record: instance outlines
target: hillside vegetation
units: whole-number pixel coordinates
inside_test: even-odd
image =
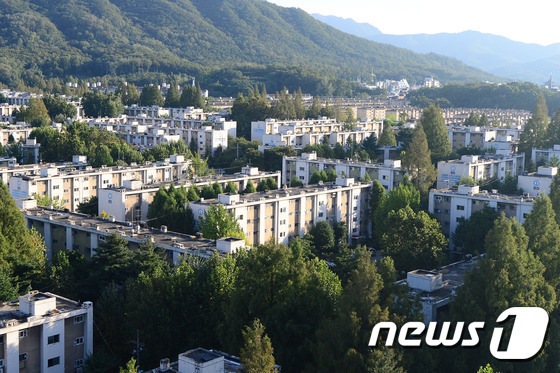
[[[0,0],[0,81],[13,87],[21,79],[30,84],[43,78],[71,76],[81,78],[108,76],[160,76],[164,74],[187,74],[199,77],[216,77],[216,70],[221,83],[238,80],[253,80],[258,82],[265,74],[295,66],[302,75],[324,76],[355,80],[358,76],[367,77],[373,70],[377,78],[408,78],[412,83],[431,75],[445,82],[477,81],[497,78],[474,68],[469,67],[455,59],[432,54],[422,55],[407,50],[373,42],[344,33],[316,20],[302,10],[283,7],[257,0]]]

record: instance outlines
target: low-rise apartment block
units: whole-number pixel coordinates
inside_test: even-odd
[[[165,162],[147,162],[142,165],[133,164],[129,166],[103,167],[95,169],[88,167],[84,170],[66,172],[55,166],[44,166],[40,168],[40,173],[36,175],[21,175],[15,174],[10,177],[8,182],[10,193],[14,199],[25,199],[35,196],[48,196],[63,202],[64,208],[75,211],[79,203],[87,201],[93,196],[97,196],[100,189],[123,186],[126,181],[137,180],[144,184],[150,184],[187,178],[189,172],[190,160],[186,160],[180,155],[175,155]]]
[[[208,258],[218,252],[216,241],[203,239],[192,236],[167,231],[164,225],[160,229],[144,228],[137,224],[118,222],[113,218],[106,220],[98,218],[93,218],[83,214],[67,212],[39,207],[32,203],[28,206],[22,206],[28,229],[34,228],[44,237],[47,254],[49,259],[58,252],[70,250],[78,251],[86,258],[92,258],[100,244],[105,241],[111,233],[116,233],[128,241],[128,245],[132,250],[137,249],[144,241],[150,241],[157,247],[165,250],[169,263],[178,263],[181,257],[186,254]],[[221,247],[229,247],[230,251],[237,251],[238,242],[232,241],[226,241],[220,246],[225,252],[229,250]]]
[[[514,176],[521,174],[524,170],[524,154],[520,154],[508,156],[488,154],[480,156],[478,155],[462,156],[460,160],[439,161],[438,164],[437,189],[449,188],[459,183],[461,177],[470,178],[477,182],[494,179],[503,181],[507,175]]]
[[[282,184],[290,184],[293,179],[297,178],[301,180],[303,184],[308,184],[312,174],[316,171],[320,172],[324,170],[327,174],[333,169],[339,178],[344,176],[358,180],[363,180],[367,172],[371,180],[378,180],[388,191],[399,185],[404,179],[405,172],[401,167],[401,161],[388,159],[382,164],[333,159],[317,158],[316,152],[311,153],[302,153],[300,157],[283,157],[282,178]]]
[[[14,142],[24,142],[29,136],[33,129],[31,126],[24,125],[18,124],[20,125],[10,125],[5,128],[0,128],[0,141],[1,141],[0,145],[5,146],[11,141]]]
[[[465,147],[472,146],[480,148],[491,146],[496,149],[494,142],[511,142],[511,144],[517,144],[522,130],[521,126],[501,127],[484,127],[452,126],[448,126],[448,133],[453,151]],[[499,145],[501,150],[504,146],[503,145]]]
[[[47,292],[32,291],[16,300],[5,302],[0,305],[0,368],[5,373],[28,372],[51,372],[55,373],[72,372],[81,372],[86,358],[93,353],[93,302],[85,302],[81,303]]]
[[[353,129],[348,128],[346,124],[337,122],[335,119],[330,119],[323,117],[317,119],[285,121],[281,121],[274,119],[267,119],[261,122],[251,122],[251,141],[259,141],[265,146],[291,146],[295,148],[301,148],[307,145],[320,144],[325,142],[333,146],[339,143],[345,146],[349,139],[356,143],[360,143],[368,137],[374,135],[378,139],[382,128],[382,122],[364,120],[355,124]]]
[[[474,212],[482,210],[486,206],[496,209],[498,213],[505,213],[507,218],[515,217],[519,223],[524,223],[526,217],[533,207],[534,198],[522,196],[513,196],[503,195],[483,190],[481,191],[478,185],[472,186],[461,185],[455,190],[449,189],[431,190],[429,194],[429,211],[440,222],[442,231],[450,239],[462,219],[468,219]],[[454,250],[460,250],[455,247],[451,238],[450,247]]]
[[[558,172],[558,167],[539,167],[537,172],[530,173],[518,176],[518,188],[522,189],[524,193],[532,197],[535,197],[541,194],[545,193],[549,196],[551,185]]]
[[[552,149],[541,149],[533,148],[531,154],[531,158],[535,163],[539,164],[543,164],[549,162],[553,157],[560,159],[560,144],[555,144]]]
[[[159,189],[163,186],[167,188],[172,183],[168,181],[150,185],[144,185],[141,183],[133,181],[127,181],[122,187],[101,189],[98,191],[99,211],[104,211],[111,216],[115,217],[117,221],[146,221],[149,207]],[[224,190],[227,183],[232,182],[240,190],[244,190],[249,180],[253,183],[256,188],[260,181],[269,178],[273,178],[280,186],[281,172],[259,172],[258,168],[250,167],[243,167],[241,173],[209,176],[205,177],[199,177],[195,179],[184,179],[173,183],[178,187],[184,186],[187,190],[193,183],[200,189],[207,185],[211,185],[218,182]]]
[[[336,182],[297,188],[288,188],[265,192],[244,195],[220,194],[217,199],[205,200],[190,204],[196,220],[200,219],[211,205],[221,204],[236,218],[247,237],[248,242],[252,245],[263,244],[273,239],[282,244],[288,244],[293,237],[305,235],[318,221],[326,221],[332,224],[341,222],[345,223],[348,229],[348,241],[356,240],[368,234],[369,224],[367,213],[369,205],[369,195],[371,183],[364,183],[356,182],[351,178],[338,178]]]

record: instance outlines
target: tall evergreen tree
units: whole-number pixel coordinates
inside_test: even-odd
[[[303,99],[301,88],[300,89],[299,87],[294,96],[294,110],[296,119],[304,119],[305,117],[305,113],[306,111]]]
[[[171,83],[166,95],[165,99],[164,106],[168,108],[177,108],[181,106],[180,99],[180,94],[176,83]]]
[[[321,113],[322,105],[320,97],[316,95],[315,94],[313,102],[309,109],[307,110],[306,115],[307,118],[317,118]]]
[[[383,124],[383,130],[378,141],[378,146],[396,146],[397,144],[395,134],[389,121],[384,121]]]
[[[547,133],[546,135],[547,143],[546,145],[551,148],[556,144],[560,144],[560,107],[553,116],[547,128]]]
[[[118,88],[116,92],[121,98],[122,104],[127,105],[138,104],[140,99],[140,95],[137,90],[137,88],[134,84],[130,83],[121,83]]]
[[[164,104],[164,100],[160,90],[157,85],[150,84],[143,87],[142,91],[140,95],[140,104],[144,106],[150,106],[154,105],[161,106]]]
[[[421,124],[418,124],[418,126],[415,130],[412,140],[403,158],[403,167],[407,172],[411,179],[411,181],[416,188],[423,193],[426,193],[437,178],[437,171],[431,161],[431,154],[425,133]]]
[[[244,345],[241,351],[240,358],[244,368],[244,371],[248,373],[270,373],[275,372],[275,362],[273,354],[274,350],[269,337],[265,333],[265,328],[258,319],[255,319],[252,326],[247,326],[243,332]]]
[[[538,99],[531,118],[527,122],[520,137],[519,151],[525,153],[525,157],[526,161],[530,159],[532,148],[543,148],[548,139],[546,137],[549,120],[548,115],[548,108],[545,97],[542,93]]]
[[[418,124],[423,127],[427,139],[428,147],[431,152],[431,160],[435,163],[446,158],[450,154],[452,149],[444,118],[441,109],[432,104],[424,110]]]
[[[464,125],[465,126],[478,126],[479,124],[480,118],[478,114],[473,111],[471,111],[467,119],[465,120]]]
[[[372,224],[372,231],[375,232],[375,222],[377,211],[379,207],[383,202],[386,197],[386,191],[382,184],[378,180],[374,180],[372,184],[369,207],[369,218]]]

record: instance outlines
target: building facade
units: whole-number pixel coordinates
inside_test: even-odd
[[[437,189],[449,188],[455,185],[460,181],[461,177],[467,178],[471,178],[476,182],[487,180],[496,179],[502,181],[508,176],[516,176],[524,172],[524,154],[519,154],[508,156],[503,156],[488,154],[480,156],[478,155],[462,156],[460,160],[439,161],[438,164]]]
[[[79,303],[48,292],[31,291],[17,300],[6,302],[0,306],[0,365],[5,373],[32,373],[47,372],[51,373],[76,372],[82,372],[85,358],[93,353],[93,306],[92,302]]]
[[[292,238],[305,235],[318,221],[326,221],[332,224],[341,222],[345,223],[348,229],[348,241],[357,240],[368,234],[369,222],[367,215],[371,183],[364,183],[356,182],[351,178],[337,178],[337,182],[298,188],[286,188],[272,191],[242,195],[221,194],[217,199],[205,200],[190,204],[196,220],[201,219],[208,210],[211,205],[222,204],[237,221],[245,233],[249,244],[254,245],[263,244],[273,239],[280,244],[288,244]]]
[[[558,168],[556,167],[544,167],[539,167],[537,172],[521,175],[518,176],[518,188],[522,189],[528,196],[535,197],[544,193],[550,196],[550,191],[551,185],[553,181],[557,174]]]
[[[283,157],[282,174],[282,184],[290,184],[294,178],[298,178],[304,184],[308,184],[312,174],[316,171],[320,172],[324,170],[327,174],[333,169],[339,177],[345,176],[357,180],[363,180],[367,172],[371,180],[378,180],[388,191],[399,185],[404,179],[405,172],[401,167],[401,161],[388,159],[382,164],[378,164],[345,160],[318,158],[316,152],[311,153],[303,153],[298,157]]]

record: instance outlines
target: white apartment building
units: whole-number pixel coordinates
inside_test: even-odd
[[[98,192],[98,207],[100,214],[103,210],[118,221],[129,221],[133,222],[146,221],[149,207],[161,186],[168,188],[171,183],[170,181],[149,185],[142,185],[142,183],[134,181],[127,181],[120,187],[101,189]],[[205,177],[199,177],[195,179],[185,179],[173,183],[177,189],[182,186],[188,189],[193,183],[200,189],[207,185],[211,185],[218,182],[224,190],[227,183],[233,182],[238,190],[244,190],[249,179],[256,187],[260,181],[269,178],[273,178],[280,187],[281,172],[260,172],[257,168],[247,167],[243,167],[241,173],[209,176]]]
[[[76,372],[81,372],[86,358],[93,353],[93,302],[85,302],[81,303],[47,292],[32,291],[18,299],[6,302],[0,305],[0,369],[6,373],[29,372],[47,372],[51,373]]]
[[[312,174],[316,171],[320,172],[324,170],[327,174],[333,169],[339,177],[345,176],[357,180],[363,180],[367,172],[371,180],[378,180],[388,191],[399,185],[404,179],[405,172],[401,167],[401,161],[388,159],[381,164],[344,160],[317,158],[316,152],[311,153],[302,153],[300,157],[283,157],[282,174],[282,184],[290,184],[293,179],[297,178],[301,180],[303,184],[308,184]]]
[[[288,244],[293,237],[305,235],[318,221],[326,221],[332,223],[344,222],[348,228],[348,241],[356,240],[363,237],[368,233],[369,225],[367,214],[371,183],[364,183],[356,182],[351,178],[338,178],[335,183],[330,183],[298,188],[286,188],[272,191],[256,193],[246,195],[220,194],[217,199],[199,201],[190,205],[197,220],[205,214],[211,205],[222,204],[237,220],[246,235],[248,242],[252,245],[263,244],[273,239],[282,244]]]
[[[87,201],[93,196],[97,196],[100,189],[121,186],[126,182],[132,180],[138,180],[143,184],[152,184],[165,181],[172,181],[188,177],[191,162],[180,155],[173,155],[168,162],[147,162],[142,165],[131,164],[130,166],[103,167],[95,169],[89,166],[84,170],[64,171],[55,166],[46,166],[40,167],[40,173],[36,175],[28,175],[14,174],[10,177],[8,182],[10,193],[15,200],[31,198],[35,195],[42,196],[48,196],[63,202],[65,208],[75,212],[79,203]]]
[[[524,193],[532,197],[535,197],[543,193],[550,194],[551,185],[558,172],[558,167],[544,167],[539,167],[537,172],[521,175],[518,176],[518,188],[522,189]]]
[[[524,172],[524,154],[520,154],[505,156],[487,154],[485,155],[463,155],[460,160],[439,161],[438,164],[437,189],[449,188],[455,185],[459,182],[461,177],[470,178],[477,182],[486,180],[495,179],[503,181],[507,175],[516,176]]]
[[[500,213],[504,212],[507,218],[515,217],[519,223],[524,223],[526,216],[532,209],[534,198],[521,196],[509,196],[480,190],[478,185],[472,186],[461,185],[456,191],[449,189],[431,190],[429,194],[429,212],[432,213],[441,224],[442,231],[449,239],[455,231],[461,219],[468,219],[472,213],[483,209],[486,205],[495,209]],[[450,248],[454,249],[452,240],[450,240]]]
[[[0,146],[6,146],[11,138],[15,142],[26,141],[33,129],[31,126],[23,125],[10,125],[5,128],[0,128]]]
[[[465,147],[474,146],[479,148],[492,147],[496,149],[511,149],[511,146],[501,145],[497,148],[495,147],[496,143],[508,142],[512,144],[517,144],[522,130],[522,126],[500,127],[482,127],[448,126],[448,133],[452,147],[455,150]]]
[[[554,144],[552,149],[541,149],[533,148],[531,154],[531,158],[534,162],[539,164],[541,163],[545,163],[547,162],[554,157],[559,158],[560,160],[560,145],[556,144]]]
[[[41,171],[41,168],[47,167],[52,168],[56,168],[61,171],[68,171],[85,170],[88,166],[86,156],[73,156],[73,162],[53,163],[41,165],[33,164],[18,164],[16,158],[1,158],[0,163],[0,179],[4,184],[8,184],[11,177],[15,175],[40,175]]]
[[[11,123],[13,122],[15,118],[14,113],[20,109],[20,106],[16,105],[12,105],[7,103],[1,103],[0,106],[0,122],[7,122]]]
[[[345,129],[345,123],[339,123],[334,119],[330,119],[322,117],[317,119],[282,121],[274,119],[267,119],[261,122],[251,122],[251,141],[259,141],[265,146],[291,146],[297,148],[301,148],[307,145],[320,144],[326,141],[332,146],[338,143],[345,145],[349,138],[356,143],[360,143],[372,134],[378,138],[382,129],[382,122],[365,120],[357,122],[354,129]]]

